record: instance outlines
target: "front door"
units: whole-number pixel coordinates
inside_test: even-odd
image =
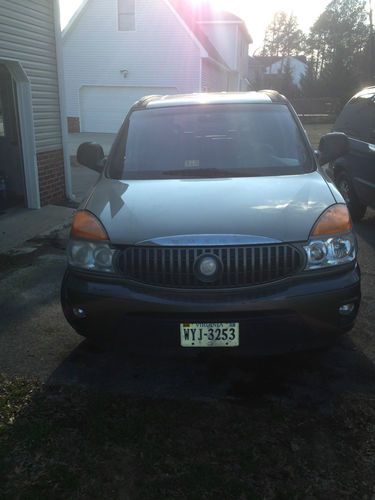
[[[0,64],[0,211],[13,206],[25,206],[25,186],[19,126],[19,119],[17,105],[16,86],[11,74],[5,64]]]

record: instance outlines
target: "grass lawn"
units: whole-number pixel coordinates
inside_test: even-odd
[[[375,399],[348,396],[335,402],[331,411],[321,411],[308,405],[304,408],[294,407],[284,402],[256,398],[244,404],[235,401],[205,402],[160,401],[94,394],[70,389],[40,387],[29,381],[0,378],[0,499],[76,499],[80,498],[137,499],[244,499],[355,498],[373,498],[375,479]]]

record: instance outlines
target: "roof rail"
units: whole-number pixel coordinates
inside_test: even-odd
[[[149,95],[143,97],[136,102],[134,106],[137,107],[145,108],[149,102],[155,99],[159,99],[164,96],[160,95]]]
[[[283,103],[287,102],[287,98],[275,90],[267,89],[263,89],[265,90],[260,90],[259,92],[263,93],[269,96],[273,102],[279,102]]]

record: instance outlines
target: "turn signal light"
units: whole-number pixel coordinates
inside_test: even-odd
[[[345,233],[352,230],[353,226],[351,218],[347,207],[343,204],[338,204],[332,206],[325,211],[320,217],[316,223],[312,231],[311,236],[330,235],[340,233]]]
[[[98,241],[96,240],[105,241],[109,240],[107,233],[100,221],[95,217],[92,213],[85,210],[81,210],[76,212],[73,218],[70,236],[72,238],[77,238]]]

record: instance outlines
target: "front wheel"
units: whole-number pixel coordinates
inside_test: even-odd
[[[336,183],[339,190],[348,206],[351,216],[354,222],[360,221],[364,216],[367,210],[367,206],[361,203],[356,194],[353,187],[352,181],[349,175],[342,171],[337,177]]]

